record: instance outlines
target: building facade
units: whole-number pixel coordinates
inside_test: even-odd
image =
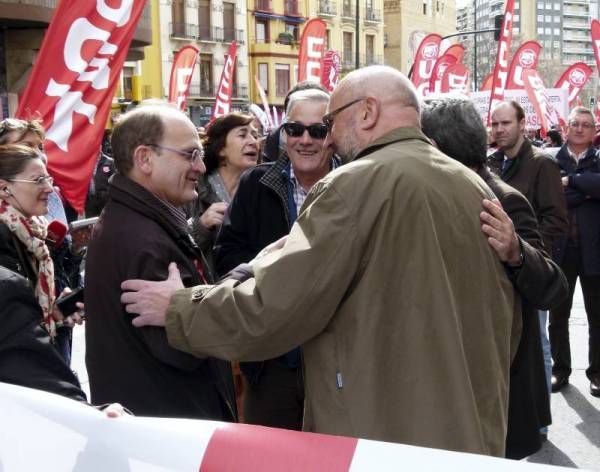
[[[18,105],[18,96],[24,89],[42,43],[45,32],[51,20],[58,1],[54,0],[0,0],[0,119],[14,114]],[[134,35],[128,55],[128,60],[134,61],[142,59],[144,55],[143,47],[149,45],[152,40],[151,7],[149,3],[145,8]]]
[[[411,67],[418,46],[423,37],[429,33],[437,33],[443,36],[452,34],[456,32],[456,0],[384,0],[385,38],[385,47],[384,51],[385,63],[394,67],[407,74]]]
[[[191,120],[198,126],[206,124],[210,120],[215,104],[216,89],[219,83],[229,45],[235,40],[237,44],[237,63],[234,73],[232,111],[246,111],[248,107],[248,84],[249,80],[248,51],[248,37],[246,33],[247,4],[245,0],[160,0],[160,27],[162,66],[162,97],[168,97],[171,67],[177,51],[186,44],[193,44],[200,49],[199,66],[194,69],[187,103]]]

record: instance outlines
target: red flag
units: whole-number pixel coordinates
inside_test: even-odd
[[[524,89],[524,84],[522,75],[524,70],[529,69],[537,69],[538,60],[542,46],[536,41],[528,41],[523,43],[516,52],[512,60],[508,76],[507,89]]]
[[[571,107],[573,103],[579,95],[579,94],[593,73],[593,68],[582,62],[578,62],[571,65],[561,76],[555,84],[555,88],[563,88],[568,90],[568,103]]]
[[[442,78],[441,89],[441,93],[454,93],[469,94],[470,76],[469,70],[462,64],[455,64],[448,66]]]
[[[430,78],[429,87],[429,92],[440,93],[442,88],[442,80],[445,72],[448,67],[455,64],[460,63],[464,55],[464,47],[459,44],[454,44],[449,47],[444,54],[439,57],[436,61]]]
[[[321,67],[324,51],[327,27],[326,23],[322,20],[318,18],[312,18],[306,23],[301,37],[298,58],[298,81],[302,81],[307,80],[320,83],[322,74]]]
[[[121,70],[138,21],[145,5],[145,1],[121,0],[119,7],[109,7],[104,0],[62,0],[56,9],[29,79],[20,101],[16,116],[25,119],[37,114],[41,115],[46,132],[45,150],[48,156],[48,168],[69,204],[79,212],[83,211],[90,179],[94,169],[115,89],[120,79]]]
[[[491,117],[491,112],[498,102],[503,101],[508,75],[508,69],[509,67],[508,60],[512,39],[513,18],[514,10],[514,0],[507,0],[499,41],[491,91],[488,113],[488,124],[490,123]]]
[[[438,57],[440,45],[442,38],[439,34],[432,33],[424,37],[419,46],[416,53],[412,71],[412,81],[416,88],[419,95],[424,96],[428,95],[429,89],[430,79],[432,75],[433,69]]]
[[[323,60],[321,83],[329,92],[332,92],[339,81],[341,68],[341,61],[339,53],[332,50],[330,50],[325,53]]]
[[[185,110],[186,106],[186,101],[194,69],[199,53],[199,49],[195,46],[191,44],[183,47],[179,50],[174,59],[170,75],[169,92],[169,102],[175,103],[180,110]]]
[[[484,91],[491,90],[493,78],[493,73],[490,73],[485,77],[479,90]]]
[[[592,20],[591,27],[591,32],[592,44],[598,72],[600,75],[600,21],[596,20]]]
[[[216,96],[216,101],[211,121],[230,112],[233,92],[233,76],[236,63],[237,45],[234,40],[229,47],[226,61],[224,65],[218,90]]]
[[[453,44],[447,48],[444,53],[444,54],[448,54],[453,56],[457,59],[457,63],[461,63],[464,56],[465,49],[463,45],[459,44]]]
[[[542,137],[545,137],[545,133],[549,130],[552,125],[564,126],[565,122],[563,118],[558,111],[552,104],[548,98],[545,86],[537,71],[530,69],[523,70],[524,83],[527,94],[530,101],[533,105],[537,115],[540,121]]]

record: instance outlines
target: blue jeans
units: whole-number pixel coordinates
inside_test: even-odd
[[[544,365],[546,377],[547,387],[550,397],[551,395],[551,388],[552,366],[552,360],[550,342],[548,336],[547,324],[548,318],[548,311],[538,310],[539,316],[541,342],[544,360]],[[540,432],[546,434],[549,428],[545,427],[540,429]]]

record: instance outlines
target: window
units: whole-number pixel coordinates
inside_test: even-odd
[[[255,23],[256,25],[256,43],[265,43],[269,42],[269,29],[268,20],[262,19],[256,19]]]
[[[211,4],[210,0],[199,0],[198,7],[198,15],[199,35],[199,39],[207,40],[211,40]]]
[[[366,35],[365,49],[366,51],[366,63],[367,65],[374,64],[375,62],[375,47],[374,43],[375,37],[374,35]]]
[[[550,22],[552,21],[552,16],[550,15],[546,15],[545,17],[545,21],[549,23]]]
[[[133,81],[132,79],[134,75],[134,67],[129,66],[125,65],[122,70],[123,88],[123,97],[128,100],[131,100],[132,98]]]
[[[268,64],[266,63],[259,63],[258,66],[258,76],[259,82],[264,91],[268,94]]]
[[[558,41],[554,41],[553,43],[553,47],[557,50],[558,50],[560,46],[560,42]]]
[[[547,35],[551,35],[552,33],[552,29],[550,28],[545,28],[545,34]]]
[[[224,41],[228,42],[232,42],[235,38],[235,4],[228,2],[223,2],[223,31]]]
[[[554,28],[554,34],[555,36],[559,36],[561,35],[561,31],[560,28]]]
[[[542,27],[538,27],[537,30],[538,35],[543,35],[544,33],[544,28]]]
[[[185,37],[185,7],[184,0],[173,0],[171,5],[172,7],[172,32],[174,36],[181,37]]]
[[[554,16],[553,19],[554,23],[560,23],[560,17],[558,16]]]
[[[287,64],[275,64],[276,92],[276,96],[280,97],[284,97],[288,92],[290,88],[290,66]]]
[[[325,51],[331,49],[331,31],[332,30],[328,29],[326,31],[326,36]]]
[[[537,18],[538,23],[542,23],[543,21],[543,15],[538,15]]]
[[[285,26],[285,32],[291,34],[295,41],[297,42],[299,39],[299,33],[298,24],[286,23]]]
[[[343,63],[352,63],[353,59],[353,32],[343,32]]]
[[[554,10],[560,11],[561,7],[560,9],[560,3],[554,3]]]
[[[200,96],[211,96],[214,94],[213,87],[212,59],[212,55],[204,54],[200,54]]]

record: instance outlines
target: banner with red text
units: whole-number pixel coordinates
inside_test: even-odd
[[[330,92],[332,92],[339,81],[341,68],[341,59],[339,54],[337,51],[329,50],[325,54],[323,58],[321,81],[321,84]]]
[[[454,44],[448,48],[444,54],[439,57],[436,61],[430,78],[429,89],[429,93],[440,93],[442,90],[442,79],[448,67],[455,64],[460,63],[464,55],[464,47],[458,44]]]
[[[45,149],[48,156],[48,168],[69,204],[79,212],[83,211],[90,179],[96,164],[105,125],[111,106],[115,88],[119,82],[121,70],[138,21],[144,7],[145,1],[121,0],[118,7],[108,6],[105,0],[62,0],[56,9],[17,109],[16,116],[25,120],[37,115],[41,117],[46,133]]]
[[[592,20],[591,27],[591,35],[592,43],[598,74],[600,74],[600,21],[596,20]]]
[[[186,107],[186,102],[195,65],[199,54],[199,49],[195,46],[190,44],[181,48],[177,53],[173,62],[170,76],[169,91],[169,102],[176,104],[179,109],[183,111]]]
[[[468,95],[470,92],[470,73],[466,66],[462,64],[451,64],[446,70],[443,76],[441,86],[441,93],[451,93]]]
[[[568,92],[569,107],[580,97],[578,96],[593,73],[593,69],[588,65],[582,62],[578,62],[571,65],[561,76],[555,84],[555,88],[565,88]]]
[[[216,118],[226,115],[230,113],[233,93],[233,81],[237,55],[237,45],[234,40],[229,47],[216,95],[216,101],[211,120],[212,121]]]
[[[442,38],[439,34],[432,33],[424,37],[419,46],[416,53],[412,69],[412,75],[411,79],[417,90],[419,96],[424,97],[428,94],[429,90],[430,81],[435,64],[438,58],[440,45]]]
[[[509,65],[508,58],[510,52],[513,30],[514,0],[507,0],[505,8],[504,18],[502,24],[498,46],[496,61],[493,76],[491,91],[490,107],[488,111],[488,116],[487,123],[490,124],[491,112],[498,102],[502,102],[507,82]]]
[[[546,133],[553,125],[563,127],[565,123],[564,119],[558,110],[549,99],[544,83],[537,71],[530,69],[523,71],[523,76],[525,88],[530,101],[533,105],[537,115],[540,120],[541,136],[544,137]]]
[[[523,43],[516,52],[511,62],[506,89],[524,89],[523,74],[522,76],[524,70],[531,69],[536,70],[540,53],[542,48],[541,44],[536,41],[528,41]]]
[[[318,18],[311,18],[305,25],[301,37],[298,58],[298,82],[306,80],[320,83],[322,74],[322,59],[324,54],[327,26],[323,20]]]

